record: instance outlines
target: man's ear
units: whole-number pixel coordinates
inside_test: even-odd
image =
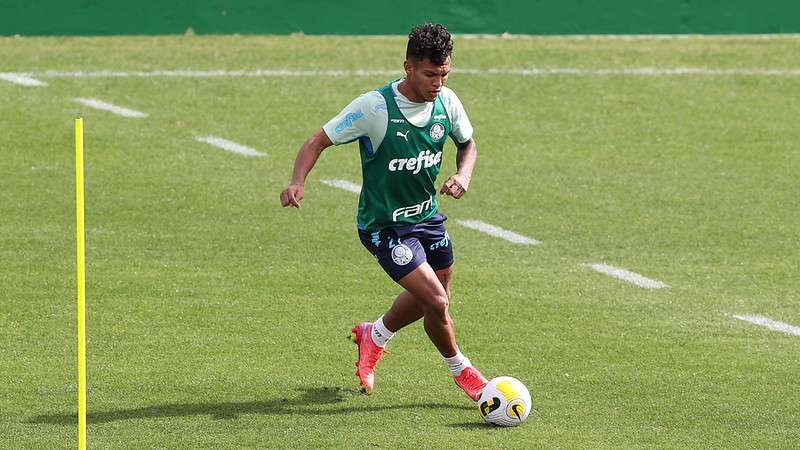
[[[413,69],[413,63],[408,59],[407,58],[404,62],[404,69],[407,77],[410,76],[411,72]]]

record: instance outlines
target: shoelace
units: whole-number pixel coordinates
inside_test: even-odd
[[[474,371],[467,371],[466,374],[464,381],[464,384],[469,385],[467,386],[473,387],[484,384],[483,383],[481,379],[480,379]]]

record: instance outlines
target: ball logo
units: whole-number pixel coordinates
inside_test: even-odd
[[[480,406],[480,412],[483,417],[485,417],[492,412],[496,410],[501,406],[501,402],[499,398],[495,397],[483,402]]]
[[[445,130],[443,125],[437,122],[433,124],[429,131],[430,136],[436,143],[443,138]]]
[[[403,266],[407,264],[412,261],[413,257],[413,252],[407,245],[403,244],[397,244],[391,251],[391,256],[394,263],[398,265]]]
[[[521,421],[523,417],[525,412],[525,406],[521,401],[517,400],[510,403],[507,408],[506,412],[509,417],[515,417]]]

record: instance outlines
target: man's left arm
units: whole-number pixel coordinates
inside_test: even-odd
[[[457,173],[449,177],[442,187],[440,193],[445,195],[449,195],[456,199],[461,198],[468,190],[473,171],[477,157],[477,148],[474,139],[471,138],[467,141],[457,145],[457,152],[456,159]]]

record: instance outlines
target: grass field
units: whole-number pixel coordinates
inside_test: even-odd
[[[355,321],[376,319],[399,291],[358,242],[354,224],[357,195],[322,184],[323,178],[360,182],[360,166],[355,145],[327,150],[308,179],[303,209],[281,210],[278,200],[301,142],[357,95],[384,84],[392,75],[287,74],[280,76],[57,76],[46,71],[285,70],[296,71],[373,69],[400,72],[406,41],[401,37],[229,37],[0,38],[0,72],[25,72],[49,85],[31,87],[0,80],[0,259],[3,263],[0,313],[0,448],[64,448],[76,443],[76,367],[73,118],[82,113],[86,123],[89,446],[97,448],[350,448],[355,447],[418,448],[641,447],[788,448],[800,443],[800,338],[735,319],[732,315],[759,315],[799,326],[800,162],[800,38],[574,39],[559,38],[457,39],[453,67],[475,71],[452,74],[449,84],[460,96],[473,120],[480,155],[470,192],[462,200],[442,199],[457,257],[452,311],[461,348],[487,376],[512,375],[529,385],[536,411],[516,430],[484,427],[474,405],[457,388],[419,323],[397,334],[378,370],[377,391],[369,397],[356,393],[355,346],[345,339]],[[478,219],[542,241],[537,247],[515,244],[455,224],[458,219]],[[594,262],[618,266],[668,284],[666,289],[645,289],[591,270]],[[243,157],[194,140],[205,135],[220,136],[269,154],[262,158]],[[79,106],[77,97],[98,99],[150,114],[141,120]],[[574,68],[577,72],[528,77],[514,69]],[[444,177],[454,171],[454,147],[447,144]],[[650,75],[595,71],[658,68]],[[691,73],[657,71],[687,67],[719,70]]]

